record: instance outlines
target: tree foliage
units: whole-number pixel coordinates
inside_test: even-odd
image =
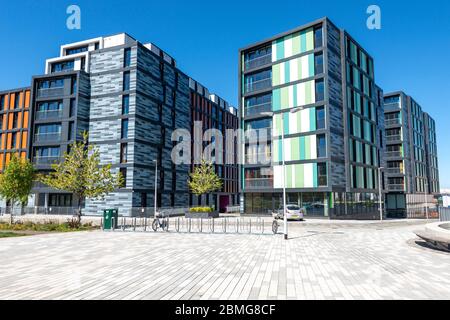
[[[11,159],[4,171],[0,176],[0,196],[11,204],[11,214],[13,212],[15,203],[19,203],[24,206],[28,200],[28,197],[32,189],[35,173],[33,165],[26,159],[20,159],[15,155],[13,154]],[[12,214],[10,222],[12,223]]]
[[[202,163],[198,166],[195,167],[192,173],[190,173],[190,181],[188,181],[189,187],[193,194],[198,196],[216,191],[222,189],[222,182],[215,172],[212,164],[207,162],[202,158]]]
[[[53,171],[46,175],[41,174],[38,179],[46,185],[55,189],[73,193],[79,198],[78,215],[81,216],[81,200],[90,199],[102,199],[109,193],[122,186],[123,182],[123,178],[120,172],[115,174],[111,173],[111,165],[101,165],[99,150],[92,145],[88,144],[88,136],[85,132],[83,136],[83,141],[78,141],[71,144],[70,153],[65,153],[64,157],[64,161],[52,165]]]

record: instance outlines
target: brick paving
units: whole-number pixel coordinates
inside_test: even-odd
[[[420,223],[321,223],[309,222],[305,224],[293,223],[290,229],[290,240],[286,241],[279,235],[191,234],[140,232],[90,232],[63,234],[52,234],[15,238],[0,239],[0,299],[257,299],[450,299],[450,254],[436,251],[416,245],[413,231],[421,227]]]

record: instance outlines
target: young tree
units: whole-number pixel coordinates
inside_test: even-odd
[[[15,155],[13,154],[11,159],[4,171],[0,176],[0,196],[11,204],[10,224],[13,224],[13,219],[14,205],[19,202],[22,206],[26,204],[27,200],[32,188],[34,176],[35,174],[33,165],[26,159],[20,159]]]
[[[122,186],[124,180],[120,172],[114,175],[111,171],[111,165],[100,165],[100,155],[98,149],[93,146],[88,144],[88,133],[83,133],[83,141],[74,142],[70,148],[70,153],[64,154],[64,161],[52,165],[53,171],[46,175],[39,175],[39,181],[50,187],[75,194],[78,198],[78,208],[77,212],[78,222],[81,222],[81,211],[82,203],[86,198],[93,199],[102,199],[109,193]]]
[[[189,188],[194,194],[198,196],[209,193],[213,192],[222,188],[222,182],[215,172],[212,163],[209,163],[202,159],[202,163],[198,166],[195,167],[192,173],[190,173],[190,181],[188,181]]]

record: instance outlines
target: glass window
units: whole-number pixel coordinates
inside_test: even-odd
[[[72,60],[68,61],[64,61],[55,63],[51,65],[51,71],[52,73],[56,72],[69,71],[74,70],[74,61]]]
[[[318,163],[317,167],[318,187],[327,186],[327,170],[326,163]]]
[[[120,172],[123,179],[123,183],[121,187],[124,188],[126,187],[127,170],[127,169],[128,168],[120,168]]]
[[[123,139],[127,139],[128,137],[128,119],[124,119],[122,120],[121,129],[121,138]]]
[[[79,47],[66,49],[66,55],[70,55],[84,52],[88,51],[88,46],[81,46],[83,47]]]
[[[123,96],[122,107],[122,113],[123,115],[127,115],[129,112],[129,95],[125,95]]]
[[[68,140],[73,140],[74,138],[75,133],[74,126],[74,122],[70,122],[69,124],[68,133]]]
[[[1,96],[0,97],[0,109],[4,109],[5,101],[5,96],[3,95]]]
[[[77,90],[77,79],[76,77],[72,77],[71,82],[71,94],[75,94]]]
[[[317,157],[320,158],[325,158],[326,156],[326,139],[325,135],[317,135]]]
[[[15,93],[14,105],[14,109],[15,109],[19,108],[20,98],[20,93]]]
[[[324,107],[319,107],[321,108],[316,108],[316,130],[325,129],[325,112]]]
[[[130,89],[130,72],[128,71],[123,73],[123,91],[131,90]]]
[[[75,109],[76,111],[75,107],[76,101],[75,99],[71,99],[70,102],[70,108],[69,113],[70,111],[70,117],[73,117],[75,114]]]
[[[123,143],[121,144],[120,155],[120,163],[127,163],[127,159],[128,147],[127,143]]]
[[[318,53],[316,54],[315,55],[315,74],[317,75],[323,73],[324,69],[323,64],[323,55],[322,53]]]
[[[316,102],[319,102],[324,100],[324,81],[322,80],[317,80],[315,84]]]
[[[124,51],[124,67],[129,67],[131,64],[131,48],[126,48]]]
[[[319,48],[323,46],[323,37],[322,26],[315,28],[314,33],[314,42],[315,48]]]

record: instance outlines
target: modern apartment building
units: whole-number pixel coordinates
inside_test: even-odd
[[[372,57],[346,32],[337,28],[327,17],[243,48],[239,52],[239,97],[241,126],[246,130],[258,130],[259,137],[269,134],[268,142],[254,142],[254,131],[248,131],[243,140],[245,150],[241,175],[242,183],[240,187],[245,213],[266,213],[278,208],[282,200],[282,189],[285,182],[288,203],[296,203],[306,208],[307,216],[318,216],[339,219],[374,219],[379,217],[378,212],[379,169],[383,152],[383,120],[384,116],[382,92],[375,84],[374,65]],[[286,182],[283,181],[283,159],[286,166]]]
[[[387,165],[385,170],[387,178],[386,208],[388,216],[397,217],[415,216],[424,213],[424,207],[427,203],[431,207],[437,203],[436,197],[439,193],[439,174],[438,167],[435,122],[429,115],[424,112],[419,104],[411,97],[402,92],[394,92],[384,95],[386,132],[386,157]]]
[[[177,143],[171,139],[175,129],[192,130],[192,120],[198,118],[209,126],[220,128],[237,126],[236,110],[217,96],[209,95],[209,91],[178,69],[173,58],[151,43],[143,44],[123,33],[111,36],[92,39],[62,46],[59,57],[46,60],[46,74],[32,78],[32,116],[29,146],[31,158],[41,172],[49,171],[53,162],[60,161],[64,153],[68,151],[71,143],[82,139],[83,132],[89,132],[89,143],[99,148],[102,164],[111,164],[114,171],[120,171],[125,179],[124,187],[108,195],[104,200],[86,200],[84,213],[96,214],[107,208],[118,208],[121,214],[132,215],[141,213],[141,208],[152,207],[154,202],[155,160],[158,165],[158,189],[157,206],[162,207],[185,206],[191,201],[187,184],[190,164],[175,165],[171,158],[172,147]],[[42,184],[35,187],[35,206],[75,206],[79,201],[70,194],[50,189]],[[237,178],[227,178],[233,171],[219,165],[217,169],[225,180],[224,189],[211,200],[205,199],[209,204],[219,206],[219,201],[231,203],[235,198],[236,188],[231,188],[230,184],[237,184]],[[196,109],[198,105],[193,103],[196,95],[200,95],[209,108],[206,113],[197,113]],[[238,171],[236,166],[230,169]]]
[[[30,88],[20,88],[11,90],[0,92],[0,124],[1,128],[0,133],[0,172],[2,172],[7,164],[8,164],[13,153],[20,158],[27,158],[27,152],[28,131],[29,117],[30,95]]]

